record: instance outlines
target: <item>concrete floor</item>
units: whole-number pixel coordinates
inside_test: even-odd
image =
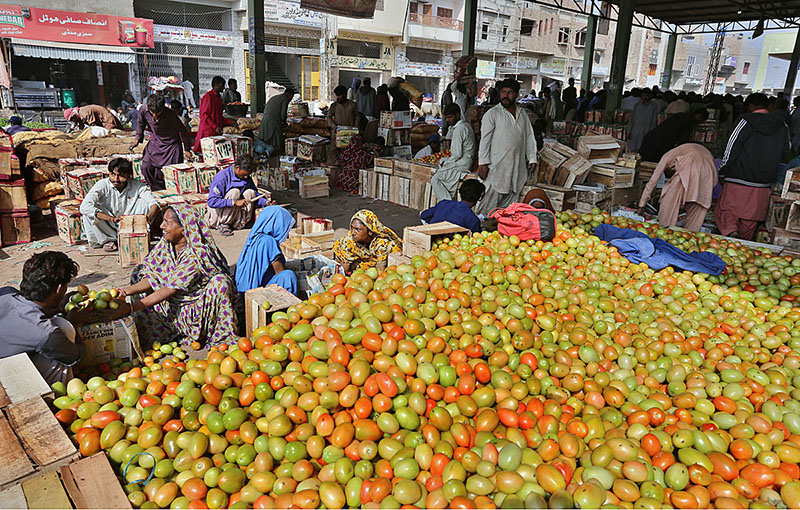
[[[34,253],[49,250],[64,252],[80,265],[80,275],[72,282],[71,288],[83,283],[94,289],[119,287],[129,283],[131,269],[121,267],[118,263],[116,252],[111,254],[89,248],[86,244],[69,246],[58,237],[54,218],[46,211],[44,215],[32,220],[32,243],[0,248],[0,286],[13,286],[18,288],[24,262]],[[392,228],[401,238],[404,226],[419,225],[419,212],[387,202],[363,197],[332,189],[330,197],[311,199],[302,199],[295,190],[273,193],[273,198],[280,204],[288,204],[298,211],[314,216],[324,217],[333,220],[337,238],[342,236],[347,230],[351,216],[359,209],[371,209],[385,225]],[[215,240],[231,266],[235,265],[247,237],[249,230],[241,230],[226,238],[213,231]]]

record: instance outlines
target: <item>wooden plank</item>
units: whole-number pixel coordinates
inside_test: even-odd
[[[24,353],[0,359],[0,383],[3,387],[11,404],[20,403],[32,398],[48,395],[52,393],[51,389],[33,364],[28,355]]]
[[[30,457],[41,466],[47,465],[74,454],[77,450],[65,433],[45,402],[40,398],[35,398],[22,403],[9,406],[7,410],[10,421]]]
[[[105,453],[101,452],[88,458],[83,459],[63,467],[61,471],[65,486],[77,509],[130,509],[131,505],[117,479]]]
[[[38,509],[71,509],[72,505],[57,472],[49,472],[25,482],[21,485],[29,508]]]
[[[0,486],[17,480],[28,474],[32,473],[34,469],[23,448],[13,431],[5,416],[0,411],[0,445],[3,445],[0,449]],[[2,499],[0,499],[0,504],[2,504]]]
[[[23,490],[20,484],[14,484],[3,490],[0,490],[0,503],[3,508],[12,509],[28,509],[28,507]]]
[[[1,408],[5,407],[11,403],[11,402],[5,390],[2,385],[1,383],[0,386],[0,408]]]

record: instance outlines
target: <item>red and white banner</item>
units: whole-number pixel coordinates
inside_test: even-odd
[[[66,11],[0,4],[0,37],[8,37],[46,41],[149,48],[153,48],[154,44],[152,20]]]

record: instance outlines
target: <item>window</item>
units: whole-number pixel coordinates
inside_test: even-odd
[[[407,47],[406,52],[406,56],[409,61],[436,64],[440,63],[442,56],[441,51],[412,47]]]
[[[649,64],[648,76],[656,76],[657,68],[657,64]]]
[[[487,40],[488,38],[488,33],[489,25],[488,23],[484,23],[482,24],[481,33],[481,39],[483,40]]]
[[[382,44],[378,43],[365,42],[361,41],[344,39],[337,39],[337,55],[342,56],[358,57],[380,59],[382,55]]]
[[[545,32],[546,30],[546,21],[542,22],[540,22],[538,28],[538,34],[541,38],[542,35],[543,27],[544,24],[545,26]]]
[[[571,32],[570,28],[564,27],[560,27],[558,33],[558,44],[569,44],[570,40],[570,32]]]
[[[554,19],[555,18],[550,18],[549,30],[549,34],[551,34],[553,33]]]
[[[452,18],[453,14],[453,10],[445,8],[439,7],[437,9],[437,16],[443,18]]]
[[[502,28],[502,41],[505,42],[506,40],[507,33],[508,27],[509,26],[505,25]]]
[[[600,64],[604,56],[604,51],[600,50],[596,50],[594,53],[594,63],[596,64]]]
[[[582,30],[575,33],[575,46],[580,47],[584,47],[586,44],[586,30]]]
[[[411,2],[410,5],[410,13],[414,14],[418,13],[418,8],[419,4],[416,2]]]
[[[744,75],[748,75],[750,66],[750,64],[749,62],[745,62],[743,68],[742,74]]]
[[[696,60],[695,56],[691,55],[687,57],[687,62],[686,75],[691,77],[695,75],[695,64]]]
[[[533,36],[534,21],[530,19],[522,18],[520,28],[520,35],[527,36]]]

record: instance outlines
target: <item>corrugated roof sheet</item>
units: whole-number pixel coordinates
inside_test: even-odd
[[[40,41],[12,38],[12,43],[14,54],[20,56],[39,58],[48,58],[83,61],[95,61],[130,64],[135,63],[135,53],[132,48],[97,45],[68,43],[48,41]]]

